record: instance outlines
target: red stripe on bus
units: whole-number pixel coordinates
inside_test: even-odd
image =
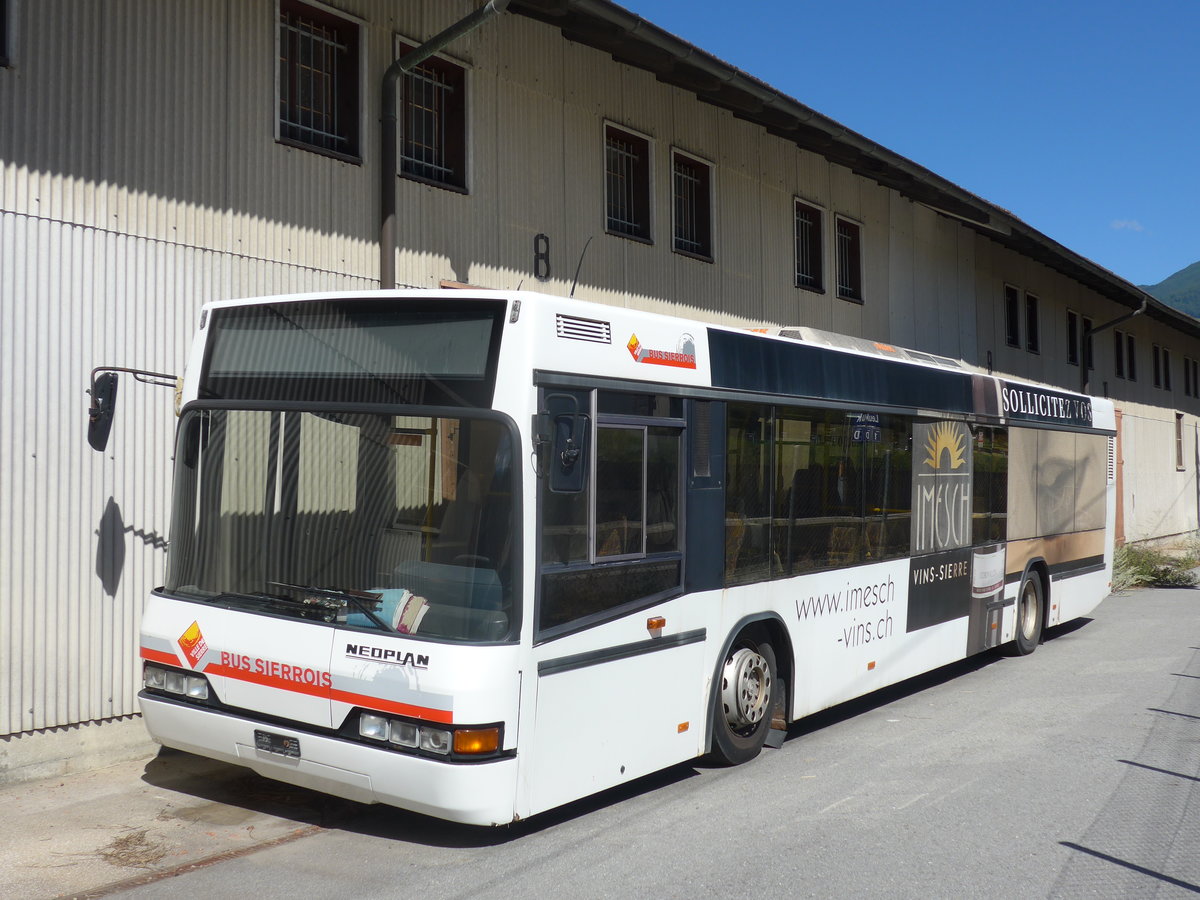
[[[422,719],[448,725],[453,723],[452,710],[442,710],[406,704],[334,689],[331,693],[331,699],[353,705],[365,705],[377,710]]]
[[[452,711],[435,709],[393,701],[331,688],[321,684],[310,684],[218,664],[210,664],[205,668],[205,672],[273,688],[370,708],[375,710],[422,719],[443,724],[453,724]]]
[[[320,683],[308,684],[302,681],[298,681],[219,664],[209,664],[204,670],[206,674],[213,674],[269,687],[326,699],[330,698],[330,687]]]
[[[145,647],[140,647],[140,655],[143,659],[177,667],[183,667],[178,657],[172,653],[150,649]]]

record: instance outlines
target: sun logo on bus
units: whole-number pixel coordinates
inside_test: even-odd
[[[936,470],[941,468],[943,453],[949,453],[949,469],[956,470],[965,464],[965,447],[963,435],[954,423],[943,422],[933,426],[930,430],[925,449],[929,455],[925,460],[926,464]]]

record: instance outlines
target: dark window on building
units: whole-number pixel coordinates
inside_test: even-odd
[[[708,259],[712,259],[712,223],[711,219],[712,199],[712,171],[710,165],[676,152],[672,154],[673,204],[673,247],[675,251]]]
[[[466,72],[464,68],[444,59],[431,57],[403,76],[399,115],[400,141],[400,171],[405,177],[449,188],[465,190],[467,161],[466,119]],[[401,44],[398,52],[405,53],[412,47]]]
[[[1125,344],[1125,337],[1124,333],[1118,330],[1114,330],[1114,374],[1119,378],[1125,378],[1125,358],[1124,354]]]
[[[1136,365],[1135,337],[1131,334],[1126,334],[1126,369],[1128,381],[1137,381]]]
[[[1068,310],[1066,315],[1067,337],[1067,360],[1070,365],[1078,366],[1080,361],[1080,342],[1079,317],[1077,313]]]
[[[838,297],[858,302],[863,301],[862,278],[862,230],[859,224],[839,218],[836,225]]]
[[[1083,317],[1082,320],[1084,339],[1084,348],[1083,352],[1085,364],[1088,370],[1094,370],[1093,337],[1091,331],[1093,327],[1093,320],[1088,317]]]
[[[1164,388],[1164,378],[1163,371],[1166,351],[1157,344],[1152,344],[1152,359],[1153,383],[1156,388]]]
[[[4,0],[0,0],[0,67],[8,66],[10,61],[9,44],[8,3]]]
[[[815,291],[823,291],[823,215],[820,209],[796,200],[794,213],[795,221],[795,286]]]
[[[1026,322],[1026,349],[1031,352],[1036,353],[1040,352],[1039,313],[1039,302],[1037,296],[1026,294],[1025,302]]]
[[[648,140],[608,124],[605,129],[606,206],[606,230],[611,233],[650,242],[650,144]]]
[[[1162,388],[1168,391],[1172,390],[1171,365],[1171,356],[1169,348],[1162,348]]]
[[[1200,385],[1197,381],[1198,369],[1196,361],[1190,358],[1185,357],[1183,361],[1184,389],[1185,396],[1192,397],[1200,396]]]
[[[1020,324],[1019,289],[1005,284],[1004,292],[1005,332],[1007,345],[1013,347],[1020,347]]]
[[[321,9],[291,0],[279,0],[279,137],[283,142],[353,160],[359,157],[359,25]]]

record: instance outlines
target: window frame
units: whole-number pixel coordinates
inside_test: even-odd
[[[588,436],[584,444],[588,469],[585,479],[585,551],[583,556],[548,562],[545,545],[548,536],[545,503],[553,493],[546,478],[538,478],[537,499],[538,558],[535,610],[535,644],[598,626],[683,593],[686,567],[686,534],[688,466],[688,431],[682,408],[653,411],[617,411],[609,405],[615,400],[643,396],[643,392],[593,387],[579,387],[564,390],[579,397],[587,393],[586,411]],[[600,433],[604,429],[635,431],[642,435],[642,494],[641,551],[606,555],[597,552],[605,538],[598,527],[598,469],[600,465]],[[614,602],[547,625],[547,578],[603,578],[650,572],[674,564],[677,580],[653,593],[628,597],[616,597]],[[674,546],[665,549],[650,546],[651,521],[650,494],[653,484],[650,470],[652,442],[656,431],[671,433],[675,444],[674,479]],[[557,392],[550,383],[539,385],[542,396]],[[655,395],[656,399],[672,399],[667,395]],[[646,393],[654,394],[652,386]]]
[[[364,132],[365,62],[365,20],[316,0],[275,0],[275,114],[274,119],[275,139],[277,143],[358,165],[363,164],[362,149]],[[338,69],[339,89],[335,89],[334,113],[340,112],[347,125],[340,133],[326,132],[346,142],[346,149],[342,150],[284,132],[289,129],[303,130],[307,127],[296,121],[284,119],[283,35],[285,11],[308,11],[317,22],[353,33],[354,40],[351,55]],[[293,67],[289,62],[288,77],[289,89],[293,76]]]
[[[1136,347],[1135,336],[1131,333],[1126,333],[1126,354],[1125,358],[1126,376],[1128,381],[1133,382],[1137,382],[1136,353]]]
[[[471,68],[463,61],[442,52],[429,57],[412,70],[400,75],[397,86],[397,172],[403,179],[463,194],[470,194],[471,159],[470,154]],[[429,145],[442,162],[421,161],[406,153],[407,138],[413,105],[413,84],[418,77],[436,81],[439,75],[447,78],[442,84],[449,84],[451,93],[440,95],[454,97],[455,103],[434,111],[444,123],[449,122],[449,129],[444,128],[442,142]],[[400,58],[422,42],[398,36],[394,40],[394,58]],[[454,177],[437,177],[412,170],[420,165],[452,172]]]
[[[820,294],[826,293],[825,280],[825,258],[824,227],[827,214],[826,208],[794,195],[792,208],[794,263],[793,269],[794,287]],[[813,272],[801,272],[801,261],[800,213],[802,209],[812,214],[815,219],[815,234],[809,234],[808,255],[812,262]],[[803,278],[810,278],[812,283],[806,283]]]
[[[671,147],[672,251],[682,256],[710,263],[714,261],[714,209],[715,166],[711,162],[677,147]],[[678,190],[679,171],[676,165],[680,162],[703,172],[705,178],[697,182],[699,199],[696,205],[697,230],[703,232],[702,240],[692,241],[680,236],[680,196]],[[699,250],[679,246],[681,239],[698,244]]]
[[[835,217],[835,268],[838,298],[861,305],[865,303],[864,270],[864,228],[862,223],[838,213]],[[843,245],[843,228],[852,229],[846,232],[847,243]],[[843,275],[849,276],[853,283],[843,284]],[[844,252],[852,254],[851,258],[844,258]]]
[[[604,229],[606,234],[633,241],[653,245],[654,215],[652,199],[654,195],[654,141],[649,136],[612,121],[604,120],[601,145],[602,153],[602,170],[604,178]],[[634,185],[627,199],[634,219],[626,220],[615,219],[612,213],[614,207],[612,193],[613,179],[620,176],[610,171],[610,142],[616,136],[642,148],[644,164],[638,164],[627,176]],[[629,229],[614,226],[628,225]]]
[[[1114,376],[1122,380],[1126,379],[1125,356],[1125,332],[1120,330],[1114,329],[1113,333],[1114,365]]]
[[[1183,414],[1179,412],[1175,412],[1175,448],[1176,470],[1181,472],[1186,470],[1183,453]]]

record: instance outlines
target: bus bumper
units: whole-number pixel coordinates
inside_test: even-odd
[[[164,746],[246,767],[265,777],[362,803],[382,803],[456,822],[474,825],[502,825],[514,821],[517,762],[514,757],[473,764],[446,763],[271,724],[264,724],[218,711],[163,700],[143,693],[138,696],[149,735]],[[295,759],[255,748],[255,729],[299,740],[301,756]]]

